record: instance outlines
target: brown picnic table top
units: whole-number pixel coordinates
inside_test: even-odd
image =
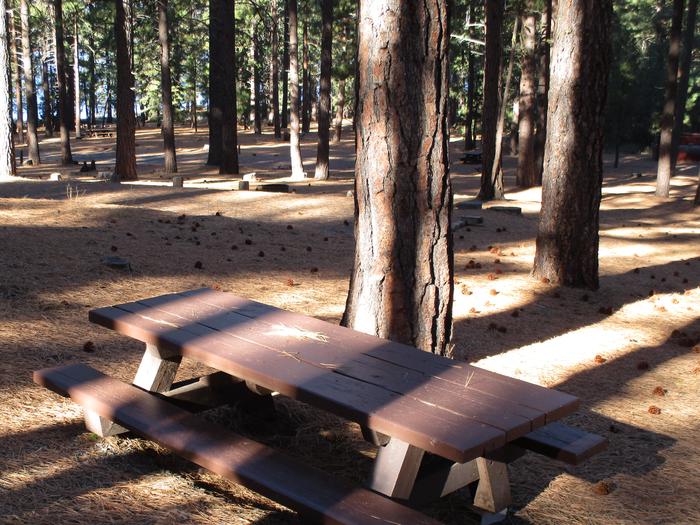
[[[477,458],[576,410],[579,400],[573,396],[422,351],[409,346],[385,340],[317,319],[211,289],[197,289],[94,310],[89,313],[91,321],[169,352],[187,357],[265,388],[316,406],[424,450],[461,463]]]

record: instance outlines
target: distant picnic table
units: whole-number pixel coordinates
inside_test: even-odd
[[[474,495],[473,506],[489,519],[503,517],[511,498],[507,464],[531,450],[575,465],[607,446],[604,438],[555,422],[578,409],[576,397],[296,313],[211,289],[199,289],[93,310],[89,315],[90,321],[146,343],[146,350],[134,381],[136,389],[80,364],[36,372],[36,381],[72,398],[86,407],[86,422],[92,430],[104,436],[128,429],[155,440],[207,468],[238,481],[317,520],[332,519],[342,523],[365,523],[384,515],[388,523],[433,523],[426,516],[359,487],[351,488],[297,463],[262,445],[241,445],[242,438],[193,416],[189,412],[232,401],[234,395],[272,401],[270,395],[277,392],[359,423],[365,438],[379,447],[367,487],[401,502],[426,503],[470,484]],[[172,384],[183,356],[219,371],[181,384]],[[288,485],[276,482],[283,469]],[[367,511],[360,520],[356,512],[360,506]],[[320,492],[335,491],[333,496],[313,495]],[[222,465],[222,450],[231,457]],[[345,505],[339,510],[339,497]]]

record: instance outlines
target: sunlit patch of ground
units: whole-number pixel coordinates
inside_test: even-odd
[[[87,323],[89,308],[203,286],[215,286],[263,302],[337,322],[342,315],[353,257],[352,138],[349,130],[331,152],[332,181],[290,183],[296,194],[228,191],[214,167],[206,167],[206,131],[178,130],[178,159],[186,190],[171,189],[169,177],[160,173],[160,135],[156,129],[138,131],[140,174],[149,184],[115,186],[76,175],[77,168],[57,168],[58,140],[42,141],[42,155],[49,165],[21,170],[24,179],[0,186],[0,353],[0,404],[0,521],[4,523],[169,523],[295,523],[295,515],[249,491],[204,472],[144,441],[121,438],[95,440],[83,431],[78,407],[30,383],[32,369],[80,360],[125,380],[134,377],[142,345]],[[485,224],[455,231],[455,332],[453,354],[491,370],[573,393],[582,399],[581,409],[566,422],[609,437],[610,450],[575,469],[530,455],[512,465],[515,523],[693,523],[700,469],[700,349],[696,345],[700,336],[700,213],[689,206],[697,181],[695,167],[684,167],[673,182],[672,200],[653,197],[654,163],[631,155],[615,171],[607,162],[601,214],[601,289],[595,292],[562,288],[530,278],[540,198],[539,188],[507,192],[508,200],[489,204],[521,207],[522,216],[491,210],[455,210],[454,216],[479,215]],[[356,427],[297,403],[280,401],[278,426],[266,426],[225,409],[212,416],[340,475],[359,481],[366,475],[373,449],[362,441]],[[241,132],[241,173],[255,172],[260,182],[285,181],[289,174],[288,148],[270,137]],[[455,202],[473,198],[478,188],[478,167],[459,163],[461,142],[451,143]],[[114,144],[107,139],[84,139],[72,145],[77,159],[97,162],[100,172],[113,164]],[[460,493],[429,509],[430,514],[451,524],[476,521]],[[112,270],[100,262],[107,254],[128,258],[131,270]],[[313,173],[315,134],[304,138],[305,171]],[[180,372],[183,378],[206,372],[205,368],[188,361]],[[592,490],[599,480],[609,484],[613,492],[602,496]],[[506,158],[506,184],[513,181],[514,159]],[[40,181],[56,170],[64,174],[61,182]],[[94,342],[95,352],[83,351],[87,341]]]

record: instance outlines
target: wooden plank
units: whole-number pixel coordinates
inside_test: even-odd
[[[85,365],[76,364],[34,372],[35,382],[66,396],[104,417],[114,420],[138,434],[155,441],[189,460],[222,476],[240,483],[301,513],[308,519],[316,522],[346,524],[437,524],[433,519],[365,489],[354,487],[333,476],[288,457],[277,451],[191,414],[136,387],[108,377]]]
[[[205,288],[176,294],[188,297],[192,297],[220,308],[271,323],[288,324],[300,329],[322,333],[331,345],[340,349],[364,354],[422,373],[428,374],[443,381],[445,388],[457,393],[465,389],[470,390],[511,403],[517,400],[517,404],[541,412],[547,422],[558,419],[575,411],[579,403],[576,397],[537,385],[491,372],[472,365],[421,351],[413,347],[385,340],[297,313],[287,311],[230,294]],[[542,421],[533,425],[546,423]]]
[[[507,508],[511,501],[510,485],[507,467],[506,463],[496,461],[483,458],[477,458],[476,461],[479,475],[479,479],[474,499],[474,506],[490,513],[498,513]]]
[[[607,448],[608,440],[604,437],[577,429],[558,422],[554,422],[514,441],[513,444],[546,456],[574,465],[578,464]]]
[[[163,314],[157,320],[152,317],[153,311],[142,305],[130,304],[115,308],[102,308],[89,312],[91,321],[147,343],[158,345],[162,349],[181,350],[183,355],[235,376],[248,379],[266,388],[323,408],[389,435],[396,435],[416,446],[458,462],[465,462],[505,444],[505,433],[492,427],[467,421],[449,413],[438,414],[428,407],[421,407],[392,392],[338,374],[334,374],[294,358],[294,354],[269,351],[257,344],[240,340],[233,344],[231,338],[207,327]],[[457,434],[450,429],[460,427],[462,432]]]
[[[534,428],[544,424],[544,414],[512,403],[506,403],[465,388],[454,392],[435,386],[431,376],[375,359],[360,353],[339,349],[323,339],[323,333],[315,333],[310,337],[303,337],[304,333],[280,323],[272,324],[256,318],[245,317],[235,311],[223,310],[207,303],[188,301],[184,303],[169,296],[143,300],[138,302],[160,312],[175,315],[244,340],[253,341],[274,350],[284,352],[295,352],[298,358],[318,366],[403,395],[420,403],[494,427],[505,432],[508,441],[530,432]],[[303,346],[299,346],[299,333],[302,334]],[[150,312],[151,317],[158,316],[154,310]]]

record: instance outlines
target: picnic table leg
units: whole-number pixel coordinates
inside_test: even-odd
[[[476,459],[477,466],[479,474],[479,479],[474,497],[474,506],[478,509],[486,511],[482,516],[482,525],[493,523],[503,520],[506,516],[508,506],[511,502],[510,483],[508,474],[507,463],[481,457]]]
[[[424,454],[423,450],[400,440],[392,437],[387,444],[379,447],[368,487],[390,497],[406,500],[410,497]]]
[[[147,344],[142,360],[136,374],[133,384],[149,391],[156,392],[164,392],[171,387],[182,359],[180,355],[162,353],[155,345]],[[104,418],[89,410],[85,410],[84,415],[86,428],[101,437],[105,437],[127,432],[126,429],[108,419]]]

